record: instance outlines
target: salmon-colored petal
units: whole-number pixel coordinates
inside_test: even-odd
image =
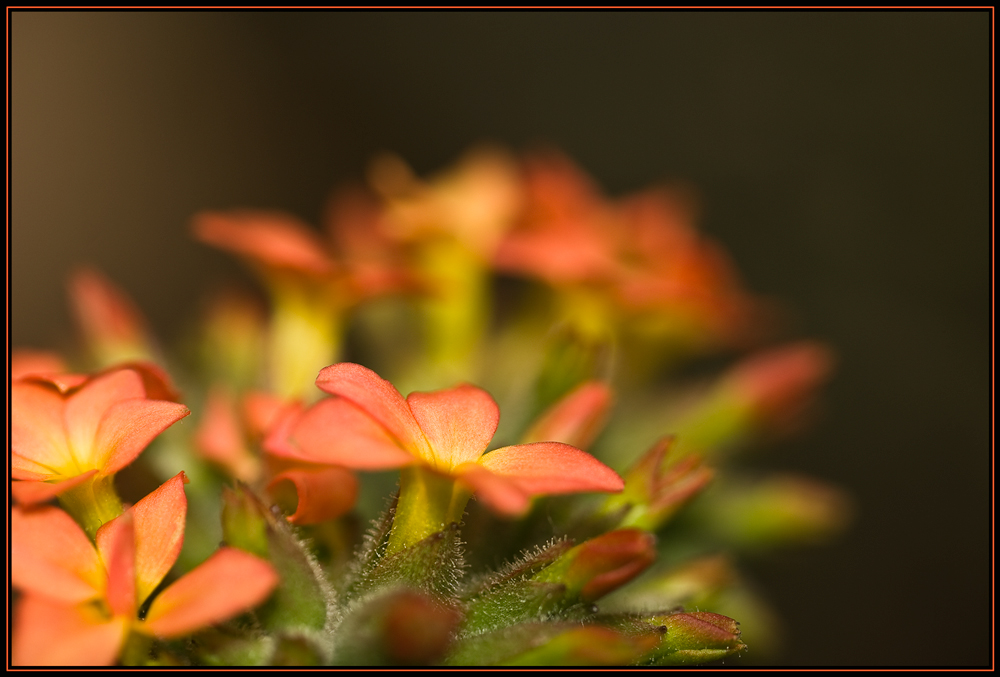
[[[14,666],[104,666],[113,664],[124,642],[129,620],[123,617],[104,619],[93,605],[65,605],[30,593],[20,600],[15,615],[13,635],[11,641],[11,659]]]
[[[516,517],[524,514],[530,506],[531,494],[509,479],[491,472],[477,463],[467,463],[456,468],[455,475],[472,489],[478,499],[485,503],[495,513],[511,517]]]
[[[508,235],[498,248],[493,262],[499,269],[538,277],[552,284],[559,284],[608,279],[612,277],[617,266],[608,242],[580,227],[571,229],[556,228],[544,231],[515,233]]]
[[[105,570],[96,550],[84,532],[67,513],[57,508],[48,506],[28,510],[16,506],[10,511],[11,529],[11,582],[15,587],[40,594],[69,604],[100,597],[105,591]]]
[[[261,436],[268,432],[271,427],[289,404],[280,398],[272,394],[258,391],[252,391],[245,396],[243,402],[243,414],[249,429],[253,435]]]
[[[220,465],[232,476],[248,483],[255,482],[260,472],[259,460],[247,449],[232,397],[225,389],[213,388],[209,394],[204,413],[194,440],[196,446],[203,457]]]
[[[111,407],[101,421],[94,442],[94,458],[103,475],[111,475],[131,463],[152,440],[172,424],[190,414],[190,410],[182,404],[157,400],[135,399],[117,403]]]
[[[255,211],[234,211],[230,212],[206,212],[196,215],[193,226],[196,237],[205,243],[240,254],[253,262],[270,267],[291,269],[314,275],[325,275],[333,270],[333,262],[326,253],[319,235],[301,221],[289,215],[277,212]]]
[[[450,470],[465,462],[474,462],[484,453],[497,428],[499,417],[498,406],[489,393],[475,386],[464,384],[454,388],[432,392],[414,392],[408,396],[407,401],[417,422],[430,444],[435,457],[435,465],[444,470]]]
[[[66,369],[65,363],[58,354],[48,351],[25,349],[16,349],[11,352],[10,361],[10,380],[17,380],[30,375],[47,375],[63,373]]]
[[[400,447],[384,428],[351,402],[337,397],[322,400],[311,407],[296,420],[286,426],[276,425],[264,445],[267,452],[280,456],[316,463],[336,465],[359,470],[381,470],[400,467],[417,461],[413,455]]]
[[[525,443],[548,441],[559,442],[586,449],[603,427],[612,399],[611,390],[607,384],[599,381],[588,381],[578,387],[544,413],[532,426],[523,438]]]
[[[12,451],[11,454],[11,475],[12,479],[25,480],[38,480],[42,481],[60,477],[52,469],[24,457],[17,453]]]
[[[65,395],[78,388],[83,384],[87,382],[91,377],[85,374],[60,373],[56,374],[29,374],[22,376],[20,380],[43,385],[47,387],[54,388],[60,393]]]
[[[392,384],[365,367],[352,363],[339,363],[324,368],[317,377],[316,385],[327,393],[340,396],[354,403],[383,426],[408,450],[421,458],[432,459],[430,447],[408,404]]]
[[[263,602],[278,583],[278,575],[268,563],[246,552],[234,548],[222,547],[202,564],[164,590],[151,604],[142,629],[162,637],[178,637],[203,627],[223,621]]]
[[[293,523],[302,525],[314,524],[333,519],[349,511],[354,505],[358,491],[358,480],[349,470],[335,466],[311,468],[297,468],[280,473],[268,485],[269,490],[284,481],[289,481],[294,485],[298,498],[298,503],[295,513],[288,519]]]
[[[128,368],[136,372],[141,379],[145,392],[145,396],[150,399],[157,400],[179,401],[180,395],[168,373],[161,367],[153,362],[145,361],[133,361],[117,365],[114,369]]]
[[[87,468],[99,467],[96,456],[99,450],[95,448],[95,437],[105,415],[112,406],[122,401],[139,398],[145,398],[145,391],[140,377],[135,371],[127,369],[113,371],[93,378],[67,400],[64,414],[66,429],[73,452],[78,462]]]
[[[135,543],[135,572],[137,604],[140,606],[168,572],[178,557],[183,541],[187,502],[183,487],[188,480],[182,471],[135,504],[129,511],[134,521]],[[117,532],[126,526],[120,517],[100,527],[96,535],[96,543],[104,562],[109,563],[113,555],[113,547],[118,537]]]
[[[102,554],[106,553],[105,564],[107,571],[107,581],[106,600],[113,614],[132,618],[137,611],[135,566],[136,552],[135,526],[132,512],[128,511],[114,520],[117,527],[106,532],[103,545]]]
[[[65,400],[58,392],[47,386],[27,381],[11,383],[10,391],[11,421],[11,450],[22,457],[45,467],[54,472],[62,470],[71,471],[76,466],[68,443],[63,415]]]
[[[89,344],[111,348],[119,348],[136,355],[144,353],[149,343],[144,319],[130,298],[103,274],[91,268],[83,268],[75,271],[68,282],[72,309]]]
[[[587,491],[618,492],[624,488],[624,481],[614,471],[589,454],[569,445],[556,442],[541,442],[506,447],[489,452],[479,460],[480,465],[494,473],[512,481],[519,487],[533,495],[568,493]]]
[[[65,480],[53,482],[37,481],[15,481],[11,483],[11,494],[17,502],[23,505],[30,505],[47,501],[65,491],[85,482],[96,474],[96,469]]]

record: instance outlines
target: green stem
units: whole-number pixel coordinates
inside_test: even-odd
[[[98,529],[104,524],[123,514],[123,505],[114,487],[113,476],[103,476],[98,475],[59,495],[59,500],[64,509],[81,525],[92,541]]]
[[[444,529],[450,523],[460,521],[472,492],[451,478],[420,466],[411,466],[401,470],[400,491],[386,553],[390,555]]]
[[[341,303],[330,295],[329,291],[321,287],[312,288],[304,284],[276,278],[270,284],[274,304],[270,334],[270,382],[277,395],[287,399],[301,398],[308,401],[321,394],[313,387],[316,376],[321,369],[335,362],[339,357],[342,335]]]

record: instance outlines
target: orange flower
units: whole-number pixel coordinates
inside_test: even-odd
[[[156,356],[157,351],[146,321],[132,300],[107,277],[93,268],[80,268],[73,273],[69,281],[69,292],[71,307],[91,355],[101,367],[132,360],[147,360]]]
[[[11,383],[11,459],[12,493],[21,503],[32,503],[46,500],[89,479],[100,480],[111,476],[133,461],[150,442],[166,428],[190,413],[185,405],[147,397],[153,383],[159,382],[155,395],[168,395],[169,387],[159,376],[163,373],[136,366],[108,371],[88,378],[75,375],[43,376],[27,376]]]
[[[384,218],[385,230],[399,241],[429,241],[442,236],[455,238],[484,259],[490,259],[500,239],[513,222],[523,200],[521,178],[514,160],[503,150],[491,147],[481,147],[466,154],[454,168],[427,181],[418,179],[404,161],[395,156],[382,156],[373,163],[370,173],[371,183],[387,202]]]
[[[357,262],[349,256],[342,262],[314,229],[293,216],[278,212],[240,210],[228,212],[204,212],[194,219],[194,232],[201,241],[233,252],[244,258],[263,279],[273,303],[268,341],[269,365],[269,389],[285,399],[301,399],[313,393],[312,384],[314,375],[320,367],[338,358],[342,337],[343,314],[351,307],[368,296],[414,287],[407,272],[371,256],[371,238],[343,237],[340,243],[348,256],[356,246],[359,254]],[[334,210],[336,234],[342,228],[355,234],[369,224],[374,226],[374,215],[342,200]],[[376,238],[378,245],[388,247],[388,242]]]
[[[498,425],[499,409],[488,392],[468,384],[432,392],[413,392],[405,400],[393,385],[365,367],[350,363],[339,363],[321,370],[316,385],[333,396],[310,407],[290,429],[290,435],[271,435],[264,448],[280,456],[362,470],[377,470],[415,465],[456,480],[474,492],[496,512],[513,516],[526,512],[532,496],[587,491],[621,491],[623,480],[612,470],[578,448],[558,442],[541,442],[508,446],[483,455]]]
[[[716,245],[696,233],[692,210],[679,194],[663,190],[651,190],[617,202],[605,200],[582,173],[562,156],[552,154],[529,159],[525,164],[527,204],[521,222],[507,233],[496,252],[494,263],[498,269],[537,278],[564,291],[578,290],[597,295],[619,312],[633,319],[650,315],[670,318],[672,330],[692,334],[698,341],[731,340],[744,335],[758,310],[757,302],[743,292],[728,260]]]
[[[79,526],[64,511],[48,506],[36,509],[14,508],[11,513],[11,581],[25,593],[17,609],[12,647],[14,665],[111,665],[132,631],[165,638],[181,637],[210,624],[220,622],[264,601],[279,580],[269,564],[243,551],[224,546],[201,565],[159,593],[149,606],[143,620],[139,620],[138,611],[176,561],[182,545],[187,502],[183,491],[184,473],[180,473],[96,533],[96,549]]]

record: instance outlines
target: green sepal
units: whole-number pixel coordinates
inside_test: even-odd
[[[561,665],[628,665],[648,652],[658,640],[650,635],[632,635],[597,625],[582,625],[578,622],[529,622],[466,638],[458,643],[444,662],[448,665],[480,666],[485,665]]]
[[[552,541],[545,546],[526,552],[516,561],[491,574],[479,577],[467,585],[460,597],[466,602],[466,617],[462,633],[468,635],[492,631],[505,626],[524,621],[543,619],[558,608],[565,592],[565,585],[535,581],[533,577],[550,565],[571,548],[573,543],[563,540]]]
[[[716,661],[737,654],[746,648],[742,641],[738,622],[728,617],[716,613],[696,611],[646,615],[642,614],[621,614],[602,618],[601,622],[628,635],[645,637],[655,632],[661,636],[655,646],[637,658],[634,664],[663,666],[674,665],[694,665]]]
[[[388,537],[384,519],[369,538],[360,565],[352,574],[345,601],[349,602],[382,589],[393,588],[401,585],[442,597],[452,597],[464,572],[464,562],[458,524],[454,523],[414,544],[385,556],[385,542]]]
[[[335,596],[317,562],[305,544],[297,538],[291,527],[283,517],[276,515],[244,485],[239,485],[234,489],[223,489],[223,533],[226,543],[268,560],[276,568],[281,582],[268,600],[255,613],[266,630],[300,631],[317,630],[327,627],[334,608]]]

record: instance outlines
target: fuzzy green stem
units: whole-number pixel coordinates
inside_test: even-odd
[[[460,521],[472,492],[451,478],[419,465],[401,469],[400,491],[386,553],[390,555],[444,529],[450,523]]]
[[[122,503],[114,487],[113,476],[103,476],[98,475],[73,488],[66,491],[59,495],[59,500],[64,509],[81,525],[92,541],[98,529],[104,524],[120,516],[123,512]]]

